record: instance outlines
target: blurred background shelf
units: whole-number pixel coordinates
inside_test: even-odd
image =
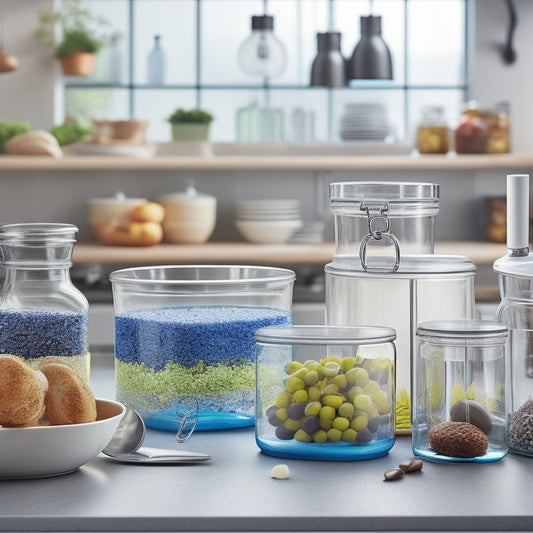
[[[333,242],[314,244],[289,243],[285,244],[253,244],[241,242],[209,242],[201,245],[171,244],[164,244],[148,247],[105,246],[95,243],[79,243],[75,246],[73,258],[75,263],[89,263],[139,265],[146,264],[260,264],[274,266],[285,266],[295,264],[305,264],[324,265],[332,260],[334,254],[335,246]],[[506,245],[497,243],[461,241],[437,242],[435,252],[440,254],[465,255],[478,265],[490,265],[498,258],[506,254]]]

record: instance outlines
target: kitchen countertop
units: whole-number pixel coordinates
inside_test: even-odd
[[[211,463],[183,466],[135,466],[116,463],[101,455],[72,474],[44,479],[0,482],[0,530],[7,531],[264,531],[419,530],[495,531],[528,530],[533,529],[533,500],[530,495],[533,476],[533,459],[511,454],[495,464],[444,464],[425,462],[423,472],[406,475],[401,481],[384,482],[383,473],[411,456],[410,437],[400,436],[388,455],[382,458],[356,462],[331,462],[282,459],[263,455],[255,443],[252,427],[238,430],[196,432],[186,444],[177,445],[171,432],[148,430],[146,445],[169,448],[174,446],[213,454]],[[98,397],[114,398],[113,359],[110,354],[96,354],[93,358],[91,385]],[[289,480],[276,480],[269,477],[272,466],[285,462],[291,470]]]

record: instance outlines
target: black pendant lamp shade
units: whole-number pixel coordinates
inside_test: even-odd
[[[346,73],[346,62],[341,53],[340,45],[341,41],[341,34],[338,32],[329,32],[325,33],[317,33],[317,46],[318,52],[316,57],[313,62],[311,69],[311,86],[339,87],[346,86],[347,82]]]
[[[377,16],[369,15],[360,17],[361,33],[361,38],[354,50],[351,58],[348,63],[348,79],[385,79],[392,80],[393,78],[391,54],[381,34],[381,16]]]

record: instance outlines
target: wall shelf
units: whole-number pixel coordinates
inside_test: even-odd
[[[242,242],[209,242],[201,245],[173,244],[164,244],[148,247],[136,247],[106,246],[95,243],[78,243],[74,248],[73,259],[75,263],[121,264],[126,266],[156,264],[258,264],[272,266],[285,266],[293,264],[307,264],[324,265],[332,260],[335,248],[334,242],[315,244],[254,244]],[[506,254],[506,244],[479,242],[455,241],[457,242],[438,242],[435,247],[435,252],[440,254],[465,255],[478,265],[490,265],[498,258]]]
[[[0,172],[11,171],[59,171],[78,170],[82,171],[105,170],[182,170],[227,171],[252,170],[262,171],[283,170],[314,170],[318,171],[341,170],[439,170],[447,171],[468,170],[514,170],[529,171],[533,166],[533,154],[500,154],[496,155],[432,155],[428,156],[406,155],[234,155],[206,157],[184,156],[158,156],[151,158],[140,158],[113,156],[68,156],[58,159],[40,156],[22,156],[0,155]]]

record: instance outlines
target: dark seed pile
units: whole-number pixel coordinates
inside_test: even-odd
[[[3,309],[0,312],[0,353],[17,355],[26,359],[33,359],[45,356],[65,356],[82,355],[88,352],[87,332],[88,322],[88,314],[37,310]]]
[[[512,451],[528,455],[533,455],[533,400],[529,399],[516,411],[510,416],[508,432],[509,448]]]

